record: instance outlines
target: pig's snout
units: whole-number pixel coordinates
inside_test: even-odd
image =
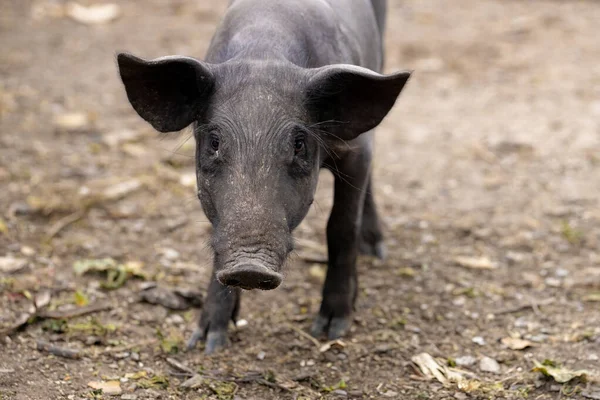
[[[241,288],[249,290],[253,289],[270,290],[277,288],[282,282],[284,277],[281,271],[287,257],[293,248],[293,242],[289,229],[277,220],[256,217],[254,218],[240,218],[236,220],[231,218],[222,222],[216,230],[213,236],[213,249],[215,253],[215,262],[216,278],[222,285]]]
[[[252,289],[271,290],[277,288],[281,283],[283,279],[283,275],[263,265],[251,261],[246,263],[241,263],[220,271],[217,274],[217,278],[220,283],[227,286],[239,287],[248,290]]]

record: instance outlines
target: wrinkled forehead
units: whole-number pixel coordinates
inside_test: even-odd
[[[278,117],[301,118],[304,92],[303,90],[304,78],[298,69],[290,66],[273,63],[251,62],[230,65],[224,64],[220,66],[216,73],[216,82],[213,105],[213,109],[216,115],[225,114],[247,122],[254,122],[269,121]]]

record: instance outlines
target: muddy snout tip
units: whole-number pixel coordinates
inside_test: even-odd
[[[248,290],[254,289],[267,290],[271,290],[277,288],[283,280],[283,275],[270,269],[263,265],[252,263],[247,263],[234,266],[224,270],[219,271],[216,276],[218,281],[222,284],[227,286],[238,287]]]

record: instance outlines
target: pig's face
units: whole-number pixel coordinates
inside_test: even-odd
[[[312,202],[317,183],[319,169],[325,157],[332,155],[336,143],[352,139],[376,126],[391,108],[409,76],[407,72],[385,76],[360,68],[348,66],[334,66],[315,69],[303,69],[288,63],[265,63],[235,62],[213,65],[182,57],[168,57],[148,62],[122,53],[118,59],[121,76],[130,102],[139,115],[161,132],[177,131],[193,124],[197,146],[196,154],[198,194],[205,213],[214,226],[213,245],[217,278],[222,284],[250,289],[274,289],[282,282],[281,268],[292,248],[292,231],[304,218]]]

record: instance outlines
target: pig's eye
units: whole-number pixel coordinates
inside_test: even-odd
[[[218,151],[220,142],[218,137],[215,135],[211,135],[209,139],[209,142],[211,150],[216,151],[214,152]]]
[[[295,155],[298,155],[304,150],[305,146],[305,138],[302,136],[296,138],[294,144],[294,149]]]

